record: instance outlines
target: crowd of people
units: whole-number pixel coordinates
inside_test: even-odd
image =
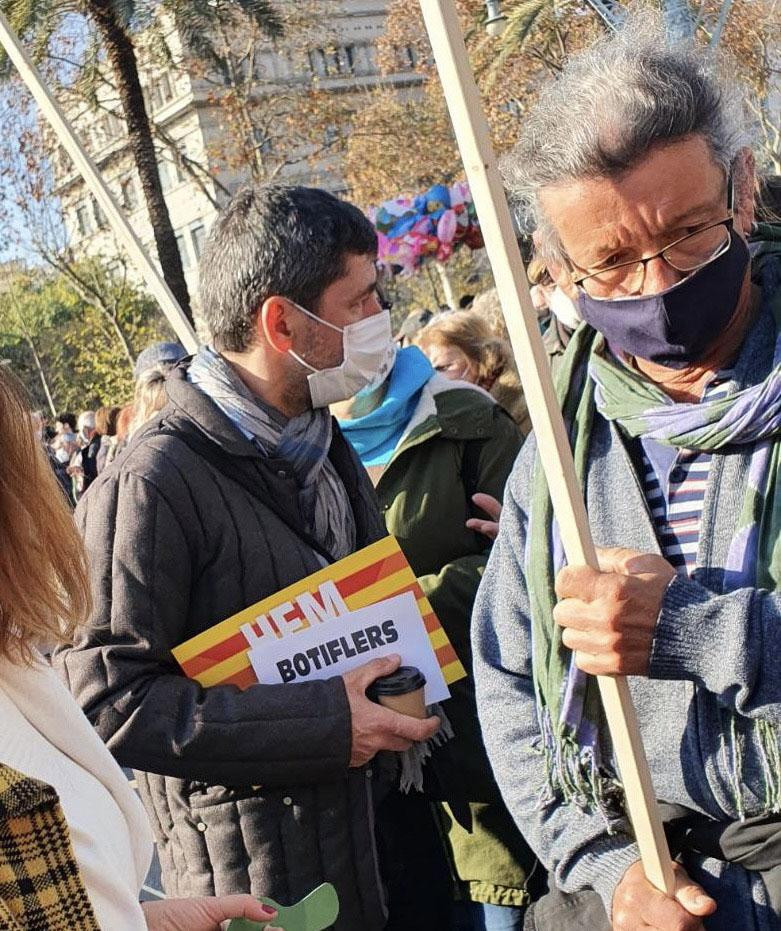
[[[190,358],[175,344],[155,344],[139,356],[133,405],[28,422],[23,397],[5,370],[0,374],[0,433],[8,446],[0,479],[0,516],[6,535],[0,584],[0,920],[8,928],[211,931],[231,916],[274,923],[258,895],[293,904],[327,880],[340,896],[336,931],[572,931],[769,931],[781,927],[781,616],[778,494],[781,442],[781,230],[757,219],[755,167],[739,89],[693,46],[669,47],[652,25],[633,20],[573,60],[540,97],[504,170],[508,191],[536,227],[529,276],[599,555],[600,570],[566,565],[534,435],[494,294],[479,295],[468,308],[411,313],[396,334],[378,283],[376,231],[359,209],[323,190],[274,183],[242,188],[216,218],[200,261],[201,303],[210,339]],[[390,533],[395,536],[468,675],[451,686],[451,699],[417,719],[373,702],[366,690],[402,662],[393,653],[332,678],[290,684],[204,687],[182,673],[171,652],[184,641]],[[594,675],[627,675],[675,867],[675,895],[658,892],[643,872],[595,683]],[[167,899],[138,905],[155,837]],[[412,788],[401,778],[401,754],[426,741],[433,756]],[[141,804],[119,766],[133,768]]]
[[[164,406],[166,399],[164,385],[166,375],[186,353],[179,343],[161,342],[152,345],[139,354],[134,367],[135,390],[133,402],[120,406],[106,406],[83,411],[77,416],[71,412],[63,412],[50,419],[40,410],[32,412],[31,416],[34,433],[44,449],[69,502],[75,506],[100,472],[122,452],[135,429],[145,423],[153,414]]]

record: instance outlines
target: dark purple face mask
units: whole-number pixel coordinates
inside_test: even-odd
[[[742,238],[732,230],[730,247],[722,255],[673,286],[653,295],[641,295],[618,299],[597,299],[581,290],[578,303],[582,318],[603,335],[611,348],[670,368],[681,369],[699,361],[728,324],[736,308],[750,258],[748,249]]]

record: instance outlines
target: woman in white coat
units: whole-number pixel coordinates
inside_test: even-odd
[[[152,841],[145,813],[123,774],[63,684],[56,677],[41,652],[63,638],[86,616],[90,600],[84,554],[65,499],[35,439],[23,395],[6,372],[0,372],[0,434],[3,446],[3,467],[0,471],[0,714],[0,766],[31,793],[53,801],[52,810],[67,826],[58,834],[60,849],[52,853],[54,832],[34,828],[39,822],[13,818],[4,804],[0,809],[0,911],[4,927],[68,927],[62,898],[74,892],[84,915],[72,927],[127,931],[218,931],[221,922],[236,917],[268,922],[276,914],[249,895],[164,900],[139,904],[138,893],[151,861]],[[62,882],[62,868],[51,868],[55,856],[68,865],[68,885]],[[20,824],[26,826],[25,847],[15,844]],[[39,870],[32,885],[26,870]],[[48,871],[42,875],[39,864],[46,863]]]

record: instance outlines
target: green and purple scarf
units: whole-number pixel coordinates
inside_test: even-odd
[[[781,260],[760,263],[764,307],[773,313],[777,334],[772,370],[763,382],[726,397],[700,403],[675,403],[651,382],[611,357],[600,334],[584,324],[573,336],[558,377],[557,388],[571,442],[578,479],[584,488],[595,410],[631,437],[649,437],[670,446],[714,452],[748,443],[753,446],[746,493],[725,566],[724,592],[744,587],[781,588],[781,460]],[[562,630],[553,620],[556,575],[566,562],[543,470],[538,462],[533,474],[525,569],[530,597],[532,640],[532,665],[543,751],[547,760],[548,796],[602,811],[608,821],[622,809],[622,790],[612,758],[605,752],[607,732],[596,680],[577,668],[572,652],[562,644]],[[765,806],[768,811],[781,811],[781,762],[777,729],[767,721],[755,720],[754,727],[766,764]],[[732,747],[733,781],[737,811],[743,812],[740,749]]]

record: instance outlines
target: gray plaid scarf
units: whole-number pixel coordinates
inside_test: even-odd
[[[300,508],[307,529],[337,560],[356,550],[356,529],[352,509],[344,486],[328,456],[332,438],[332,417],[326,409],[309,410],[300,415],[289,419],[254,395],[242,381],[227,361],[210,346],[202,346],[188,368],[188,380],[211,399],[215,404],[266,456],[284,459],[290,464],[298,483]]]

